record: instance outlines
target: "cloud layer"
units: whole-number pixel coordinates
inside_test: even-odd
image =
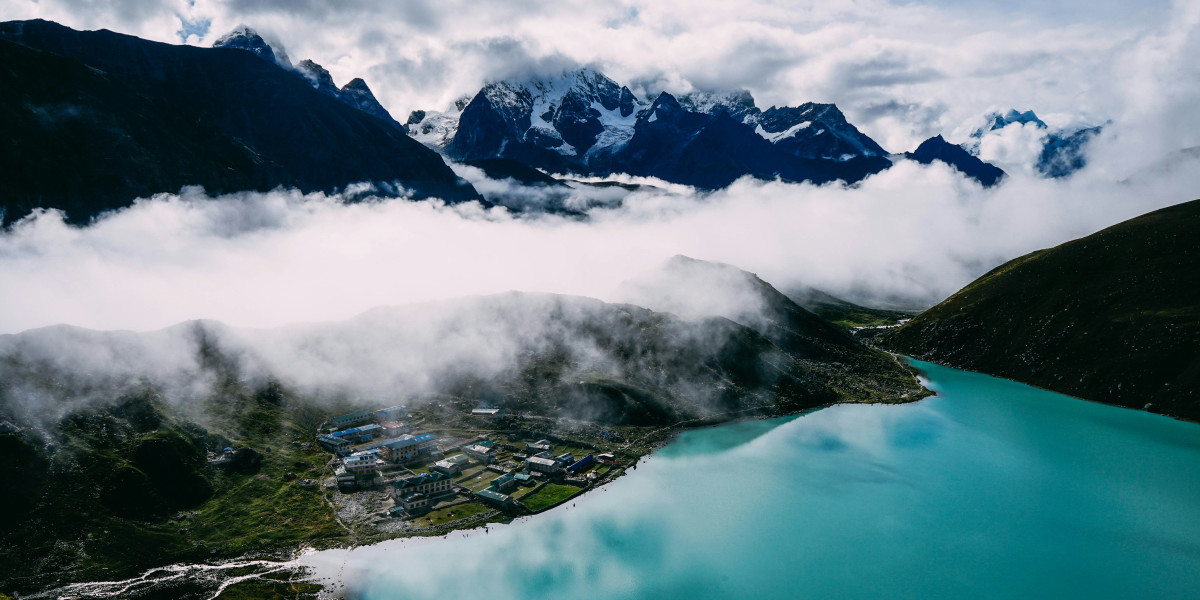
[[[341,197],[283,191],[210,197],[196,188],[143,200],[81,228],[69,226],[54,212],[41,213],[14,224],[0,236],[0,281],[11,282],[0,296],[0,333],[60,323],[103,329],[155,329],[193,318],[212,318],[237,326],[265,327],[287,323],[346,319],[369,308],[515,290],[564,293],[612,299],[621,282],[655,268],[675,253],[728,263],[756,272],[782,290],[808,285],[856,298],[932,304],[1004,260],[1083,235],[1149,210],[1192,199],[1200,179],[1194,159],[1158,175],[1116,184],[1088,169],[1069,181],[1051,181],[1015,174],[999,187],[988,191],[939,163],[927,167],[906,161],[852,188],[743,180],[709,195],[665,183],[628,193],[620,204],[591,208],[583,218],[536,214],[516,215],[505,209],[396,199],[346,203]]]

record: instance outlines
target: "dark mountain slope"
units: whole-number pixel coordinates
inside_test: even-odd
[[[1148,409],[1191,420],[1200,420],[1200,234],[1200,201],[1192,201],[1129,220],[1087,237],[1018,258],[991,271],[954,295],[881,339],[885,347],[923,359],[1013,379],[1082,398],[1128,407]]]
[[[999,182],[1006,173],[1001,169],[976,157],[960,146],[951,144],[938,135],[921,143],[915,151],[910,153],[905,153],[906,157],[922,164],[930,164],[936,160],[949,165],[964,174],[977,180],[985,187],[989,187]]]
[[[781,178],[785,180],[824,183],[840,179],[852,183],[885,169],[892,164],[886,158],[862,156],[843,161],[795,157],[792,150],[773,144],[724,112],[705,114],[686,111],[671,94],[662,93],[645,113],[638,118],[632,138],[623,148],[609,155],[596,157],[590,166],[593,171],[604,175],[620,172],[654,177],[707,189],[721,188],[746,175],[764,179]]]
[[[834,104],[811,104],[760,111],[746,90],[720,94],[697,92],[677,97],[665,92],[644,100],[597,71],[585,68],[527,81],[498,81],[484,86],[458,114],[415,111],[409,121],[420,137],[460,161],[505,158],[553,173],[572,173],[605,176],[619,172],[647,176],[709,189],[721,188],[744,176],[821,183],[840,180],[853,184],[892,165],[880,146],[849,123]]]
[[[340,189],[353,182],[373,181],[385,186],[397,181],[420,197],[435,196],[457,201],[479,198],[470,186],[459,180],[439,156],[382,120],[318,92],[303,79],[248,51],[226,48],[206,49],[157,43],[107,31],[80,32],[46,21],[0,23],[4,69],[0,69],[0,110],[6,127],[0,148],[5,180],[0,187],[0,201],[10,222],[37,207],[63,208],[73,221],[84,221],[101,211],[129,205],[133,199],[159,192],[175,192],[185,185],[202,185],[211,193],[293,187],[308,191]]]

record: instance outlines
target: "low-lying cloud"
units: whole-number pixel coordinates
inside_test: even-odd
[[[603,201],[580,215],[515,214],[507,209],[377,198],[350,204],[338,196],[281,190],[210,197],[198,188],[141,200],[132,207],[104,215],[85,227],[68,226],[53,210],[24,219],[0,234],[0,332],[11,332],[60,323],[100,329],[152,330],[195,318],[214,319],[237,326],[267,327],[288,323],[347,319],[369,308],[515,290],[575,294],[610,300],[621,283],[677,254],[732,264],[757,273],[783,291],[808,285],[868,302],[934,303],[1005,260],[1087,234],[1150,210],[1192,199],[1200,179],[1193,160],[1119,184],[1131,174],[1090,169],[1058,182],[1015,173],[997,188],[986,190],[943,165],[922,166],[906,161],[853,187],[742,180],[720,192],[704,193],[658,181],[626,193],[615,203],[611,187]],[[522,188],[494,181],[511,195]]]

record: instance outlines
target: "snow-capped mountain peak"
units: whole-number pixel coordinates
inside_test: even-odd
[[[436,150],[442,150],[454,139],[462,112],[471,101],[473,96],[464,96],[455,100],[445,111],[423,110],[413,110],[406,121],[410,137]]]
[[[1021,112],[1014,109],[1010,109],[1004,113],[996,111],[987,114],[984,118],[984,123],[970,134],[971,138],[979,139],[989,132],[1002,129],[1014,123],[1023,125],[1030,124],[1040,129],[1047,129],[1047,124],[1043,121],[1031,110]]]
[[[754,98],[748,90],[740,89],[725,92],[695,91],[680,95],[677,99],[680,105],[687,110],[711,115],[723,112],[738,121],[745,122],[762,112],[756,106]]]
[[[290,61],[282,47],[276,49],[269,44],[252,28],[243,24],[221,37],[211,45],[215,48],[235,48],[249,51],[263,58],[286,68],[291,68]]]
[[[305,59],[296,65],[295,70],[315,88],[319,91],[335,97],[338,95],[338,89],[330,73],[324,68],[310,59]]]

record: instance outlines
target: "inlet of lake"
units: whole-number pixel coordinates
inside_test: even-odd
[[[704,598],[918,598],[922,599],[1137,598],[1200,599],[1200,425],[1074,399],[992,377],[914,361],[937,396],[908,405],[841,405],[799,416],[691,431],[641,462],[631,474],[549,512],[510,523],[435,539],[390,541],[367,547],[319,552],[300,558],[330,589],[373,600],[395,599]]]

